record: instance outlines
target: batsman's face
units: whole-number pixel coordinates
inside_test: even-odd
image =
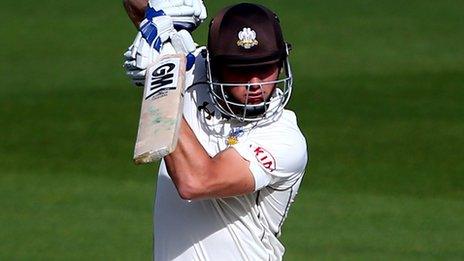
[[[258,104],[268,100],[272,94],[277,84],[271,82],[278,80],[278,78],[280,69],[278,64],[267,65],[241,68],[222,68],[221,76],[223,82],[236,84],[236,86],[227,87],[227,93],[233,97],[237,101],[244,104]]]

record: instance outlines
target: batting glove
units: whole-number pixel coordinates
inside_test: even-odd
[[[195,62],[195,56],[191,53],[196,50],[197,46],[189,32],[185,30],[181,30],[177,32],[174,32],[170,35],[171,43],[176,53],[182,53],[186,55],[187,62],[186,65],[186,70],[189,71],[193,66]]]
[[[124,54],[125,61],[123,66],[126,72],[126,74],[136,86],[143,86],[145,77],[146,68],[155,61],[158,56],[162,46],[169,38],[171,34],[175,31],[173,25],[172,19],[162,11],[158,11],[152,8],[147,8],[145,19],[141,22],[139,31],[133,43]]]
[[[163,10],[165,14],[171,17],[175,28],[179,30],[185,29],[191,32],[199,26],[207,17],[207,13],[206,8],[202,0],[150,0],[148,5],[157,10]]]

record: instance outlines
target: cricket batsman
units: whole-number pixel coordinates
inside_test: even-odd
[[[148,3],[141,0],[125,0],[124,4],[130,18],[139,28],[138,36],[125,55],[124,69],[135,85],[143,85],[147,66],[161,53],[168,53],[183,49],[187,56],[186,89],[184,93],[183,115],[176,149],[161,161],[158,174],[154,212],[154,259],[158,261],[171,260],[282,260],[285,250],[279,238],[283,224],[300,186],[308,160],[306,141],[297,124],[295,113],[284,108],[291,96],[293,79],[289,61],[290,46],[285,42],[278,17],[270,9],[258,4],[242,3],[226,7],[213,18],[209,26],[207,46],[197,46],[189,33],[206,18],[206,9],[201,0],[153,0]],[[166,48],[168,42],[175,48]]]

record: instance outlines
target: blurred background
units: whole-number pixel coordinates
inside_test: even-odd
[[[355,0],[296,1],[264,0],[255,2],[265,4],[279,14],[287,40],[294,46],[291,56],[295,78],[293,99],[288,107],[298,113],[299,124],[310,144],[311,160],[299,194],[284,225],[282,239],[287,248],[286,260],[331,259],[403,260],[464,259],[464,101],[464,2],[456,0],[387,1]],[[58,1],[4,0],[0,12],[0,198],[0,259],[64,259],[149,260],[151,256],[152,232],[152,205],[157,165],[136,166],[131,162],[139,115],[141,91],[131,86],[122,69],[122,54],[137,33],[124,12],[121,1]],[[224,5],[237,1],[205,0],[211,18]],[[206,44],[207,21],[194,34],[198,43]]]

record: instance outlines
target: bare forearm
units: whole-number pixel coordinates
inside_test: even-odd
[[[255,188],[253,176],[249,168],[249,162],[242,158],[239,153],[232,148],[225,149],[211,158],[198,140],[184,118],[182,118],[179,134],[179,138],[176,149],[170,154],[164,158],[168,172],[175,185],[180,196],[184,199],[191,199],[225,197],[240,195],[252,192]]]
[[[179,137],[176,149],[170,154],[164,158],[169,174],[176,185],[180,195],[183,197],[188,198],[195,194],[199,187],[206,185],[204,182],[207,178],[207,171],[212,163],[212,158],[207,153],[196,138],[195,135],[186,122],[184,118],[182,120],[179,132]]]
[[[144,17],[145,10],[148,4],[148,0],[123,0],[123,4],[126,11],[129,17],[133,23],[137,28]]]

